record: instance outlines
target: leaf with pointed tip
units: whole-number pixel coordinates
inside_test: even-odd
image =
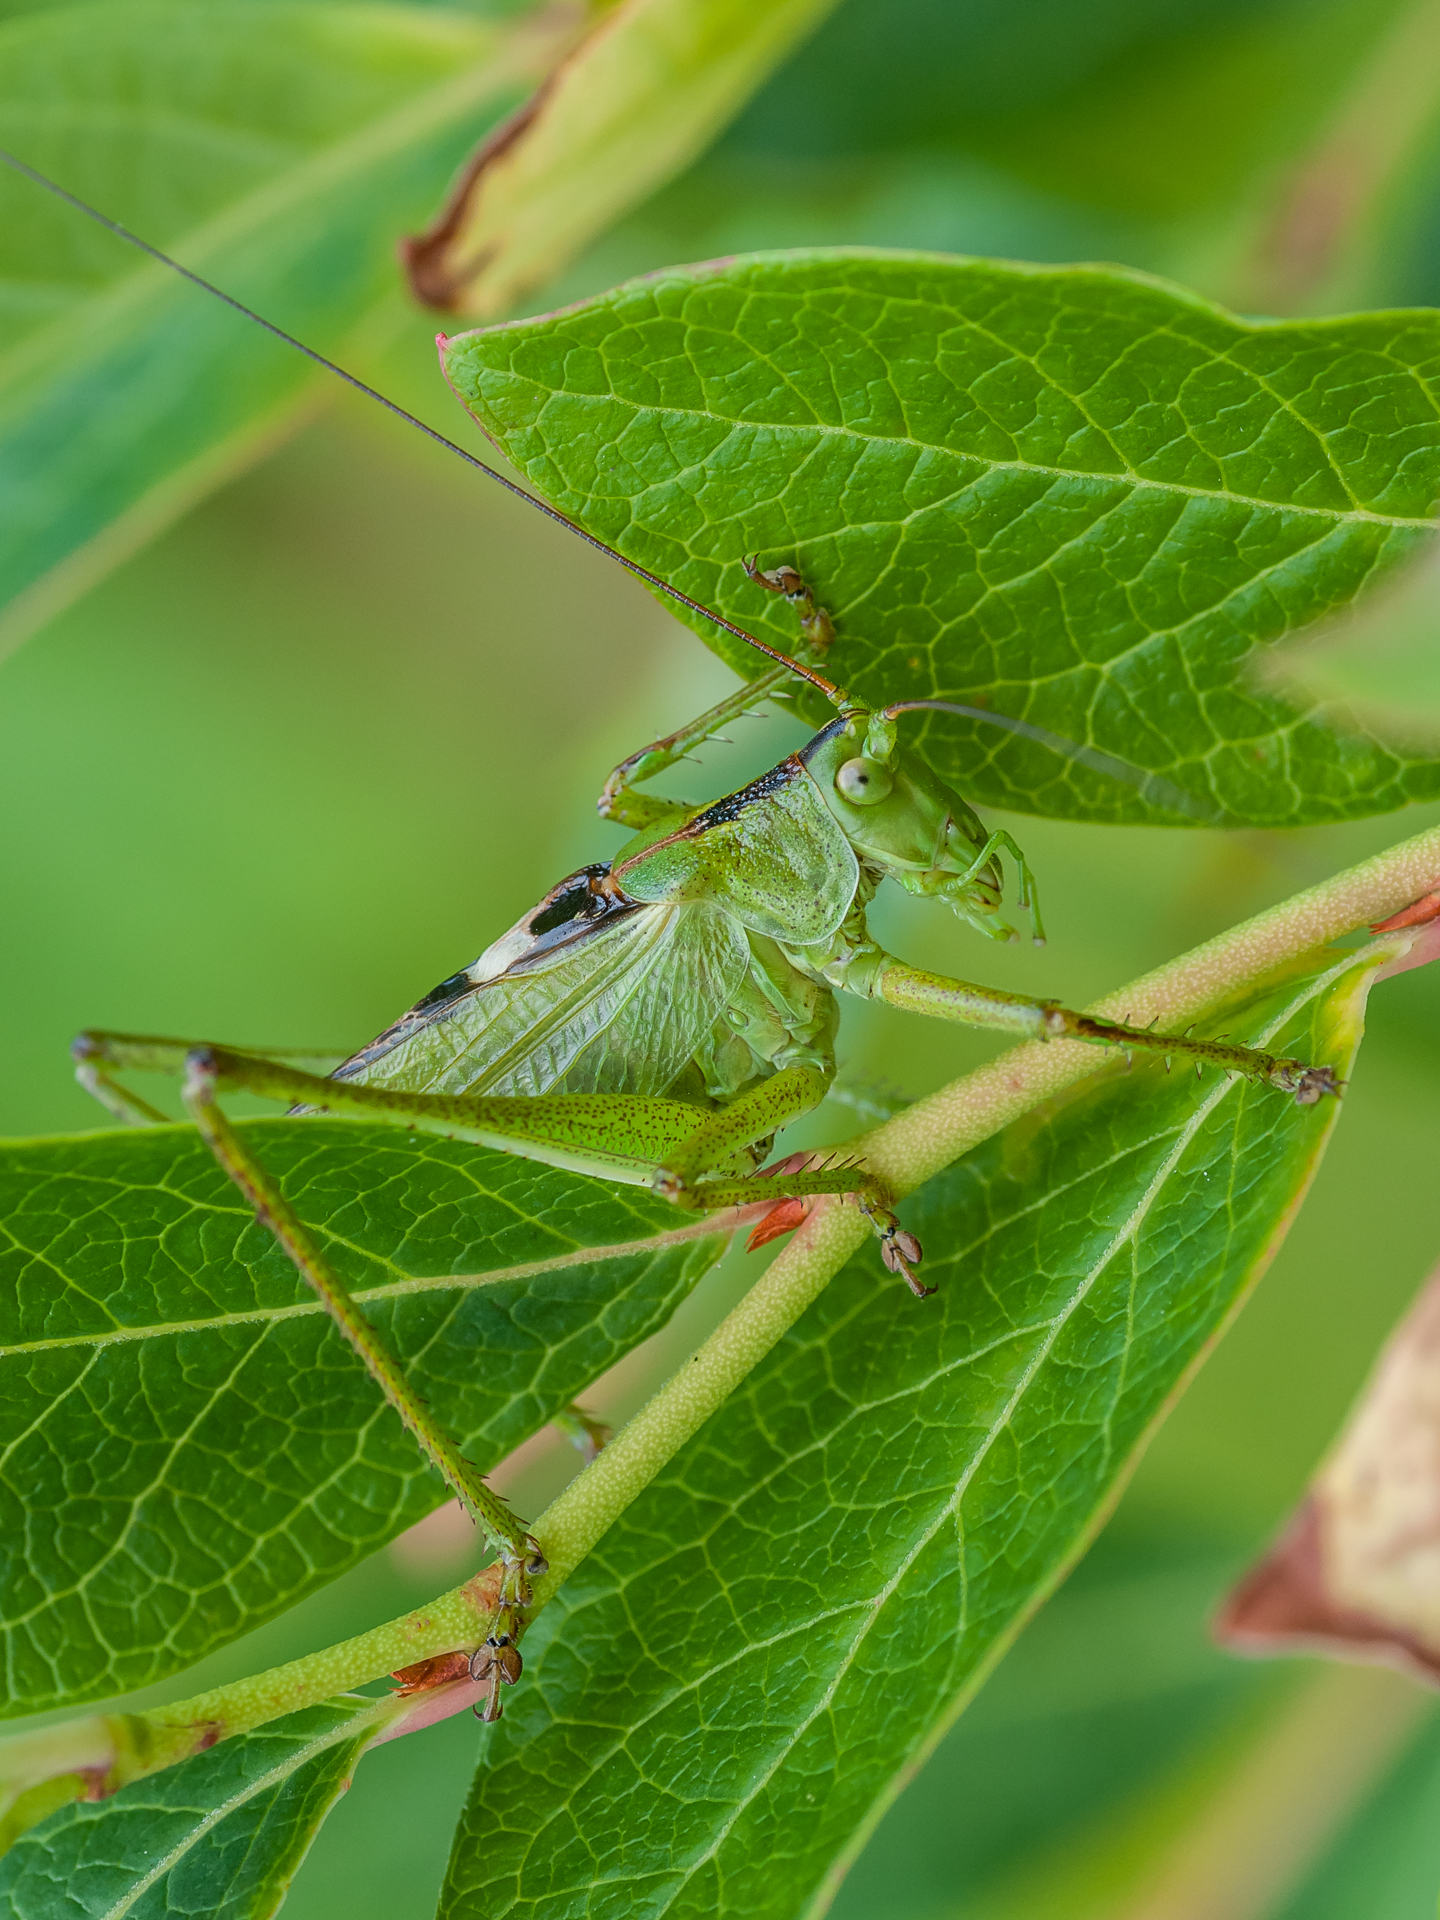
[[[170,1127],[0,1145],[0,1599],[9,1715],[118,1693],[174,1673],[319,1588],[444,1500],[444,1490],[300,1277],[189,1128]],[[724,1245],[656,1197],[480,1148],[372,1123],[270,1119],[243,1123],[251,1140],[468,1455],[486,1470],[667,1319]]]
[[[0,1906],[11,1920],[153,1920],[187,1914],[212,1920],[264,1920],[277,1909],[318,1828],[347,1784],[354,1766],[375,1731],[377,1704],[360,1696],[342,1696],[298,1712],[128,1786],[103,1801],[71,1803],[19,1839],[0,1864]]]
[[[819,1896],[905,1771],[928,1749],[1094,1532],[1148,1434],[1256,1279],[1297,1210],[1339,1106],[1305,1109],[1243,1081],[1162,1072],[1108,1073],[969,1153],[911,1200],[905,1216],[926,1246],[939,1295],[914,1304],[869,1256],[854,1261],[604,1539],[527,1637],[527,1680],[488,1742],[452,1859],[443,1920],[515,1920],[582,1909],[594,1920],[636,1913],[788,1920]],[[1345,958],[1228,1009],[1222,1023],[1237,1037],[1347,1066],[1357,1040],[1371,963]]]
[[[938,697],[987,707],[1081,744],[1092,764],[972,721],[927,713],[907,722],[936,768],[978,801],[1075,819],[1286,826],[1356,817],[1440,794],[1440,755],[1336,727],[1253,677],[1255,658],[1286,634],[1354,600],[1372,579],[1420,549],[1440,492],[1440,316],[1427,310],[1285,324],[1239,320],[1184,290],[1121,269],[1024,267],[935,255],[814,250],[671,269],[553,315],[451,337],[443,357],[455,390],[513,460],[560,508],[691,596],[786,648],[798,638],[792,614],[746,581],[742,556],[795,562],[839,621],[831,674],[870,703]],[[1182,812],[1097,769],[1097,752],[1159,777],[1191,798]],[[698,617],[681,615],[738,670],[752,676],[756,657]]]
[[[426,234],[406,243],[405,256],[416,296],[440,307],[489,317],[511,311],[523,295],[548,281],[584,243],[696,155],[786,53],[832,8],[836,0],[774,0],[759,8],[750,0],[625,0],[605,10],[593,32],[499,139],[481,146],[436,222]]]

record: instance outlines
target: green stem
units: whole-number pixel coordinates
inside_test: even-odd
[[[854,1208],[820,1207],[734,1309],[633,1418],[537,1520],[532,1531],[543,1544],[550,1570],[535,1583],[535,1605],[543,1605],[652,1479],[771,1350],[854,1251],[870,1237],[870,1225]]]
[[[435,1654],[480,1643],[494,1608],[502,1571],[498,1563],[421,1608],[356,1637],[244,1679],[141,1714],[99,1714],[0,1741],[0,1811],[49,1776],[64,1773],[74,1781],[67,1800],[99,1787],[107,1793],[233,1736],[376,1679]]]
[[[433,1654],[479,1643],[496,1601],[499,1577],[498,1564],[413,1612],[329,1648],[141,1716],[158,1735],[198,1728],[218,1730],[216,1737],[227,1737],[373,1680]]]
[[[822,1203],[740,1304],[534,1524],[551,1569],[536,1585],[536,1606],[544,1604],[639,1494],[769,1352],[870,1233],[856,1209]],[[107,1789],[155,1770],[208,1745],[437,1653],[477,1644],[494,1605],[498,1566],[399,1620],[262,1674],[138,1716],[92,1716],[63,1731],[50,1730],[0,1743],[0,1782],[41,1779],[42,1743],[52,1743],[52,1754],[84,1750],[92,1770],[110,1753]],[[1100,1001],[1088,1011],[1113,1019],[1183,1025],[1338,936],[1387,916],[1440,885],[1439,827],[1412,838],[1250,920]],[[1025,1045],[953,1083],[861,1139],[867,1161],[898,1194],[910,1191],[1011,1120],[1096,1070],[1096,1051],[1080,1042]]]

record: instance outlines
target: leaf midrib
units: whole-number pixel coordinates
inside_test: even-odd
[[[672,1691],[624,1729],[622,1736],[588,1769],[593,1774],[632,1736],[722,1669],[760,1649],[812,1632],[818,1624],[858,1613],[862,1619],[842,1660],[805,1718],[787,1733],[763,1773],[754,1777],[711,1844],[687,1866],[656,1915],[665,1914],[688,1883],[716,1854],[747,1807],[765,1787],[804,1733],[829,1706],[863,1645],[871,1623],[878,1617],[917,1558],[956,1511],[959,1501],[1062,1331],[1117,1252],[1128,1240],[1203,1119],[1230,1090],[1230,1081],[1223,1081],[1180,1130],[1140,1201],[1111,1236],[1092,1268],[1056,1313],[1044,1321],[1013,1329],[963,1361],[965,1365],[1028,1332],[1042,1332],[1041,1340],[1011,1396],[972,1457],[965,1474],[918,1535],[878,1594],[858,1597],[791,1624],[740,1649]],[[565,1808],[558,1804],[550,1818],[558,1818]],[[752,1493],[764,1480],[746,1489]]]
[[[585,1248],[484,1273],[405,1278],[353,1290],[353,1298],[361,1304],[429,1292],[480,1288],[513,1281],[522,1281],[568,1268],[659,1251],[731,1230],[711,1218],[680,1228],[627,1241]],[[102,1333],[83,1333],[19,1342],[0,1347],[0,1362],[14,1357],[77,1347],[100,1348],[112,1345],[187,1333],[226,1329],[248,1324],[271,1324],[327,1312],[319,1300],[303,1300],[285,1306],[250,1309],[142,1326],[111,1329]]]
[[[1063,1331],[1104,1272],[1134,1236],[1203,1123],[1241,1082],[1238,1076],[1228,1076],[1197,1106],[1126,1220],[1111,1236],[1103,1253],[1053,1321],[1049,1337],[1043,1341],[950,1496],[928,1526],[924,1527],[888,1582],[865,1608],[865,1615],[853,1641],[811,1712],[787,1735],[771,1765],[755,1779],[706,1850],[690,1864],[659,1913],[667,1912],[689,1881],[715,1856],[748,1806],[763,1789],[810,1726],[829,1706],[864,1644],[871,1626],[892,1598],[908,1570],[948,1521],[957,1520],[965,1493]],[[1354,962],[1349,956],[1319,980],[1311,981],[1268,1022],[1252,1044],[1263,1046]],[[1130,1351],[1128,1341],[1120,1363],[1124,1364]],[[1044,1595],[1037,1593],[1030,1612]],[[1016,1632],[1023,1616],[1013,1623]],[[971,1681],[978,1683],[980,1668]]]
[[[1000,460],[927,441],[907,431],[904,435],[869,433],[851,426],[818,420],[806,423],[766,421],[725,416],[708,409],[645,405],[609,391],[599,395],[560,394],[563,399],[597,400],[628,408],[635,419],[650,415],[712,421],[733,431],[762,430],[771,434],[852,440],[865,447],[904,448],[980,469],[973,480],[967,478],[962,493],[994,473],[1018,472],[1069,482],[1091,481],[1277,514],[1319,518],[1333,525],[1372,524],[1387,528],[1433,531],[1440,527],[1440,517],[1388,515],[1364,508],[1327,508],[1156,479],[1125,469],[1112,472],[1101,469],[1067,468],[1021,459]],[[1073,396],[1051,383],[1055,392],[1078,406]],[[937,502],[915,510],[908,519],[933,509]],[[657,485],[661,487],[679,478],[678,472]],[[545,394],[552,391],[527,381]]]
[[[850,1645],[809,1713],[785,1735],[767,1768],[757,1774],[703,1852],[690,1861],[658,1914],[666,1913],[692,1879],[717,1854],[748,1807],[763,1790],[819,1716],[828,1710],[864,1645],[872,1626],[893,1598],[913,1565],[946,1523],[958,1521],[960,1505],[974,1477],[1014,1415],[1035,1376],[1048,1359],[1057,1340],[1120,1250],[1130,1242],[1201,1125],[1236,1084],[1227,1077],[1195,1110],[1128,1217],[1111,1236],[1103,1252],[1052,1321],[1048,1337],[1043,1340],[950,1495],[917,1537],[878,1593],[864,1605],[861,1622]],[[1264,1035],[1265,1040],[1284,1023],[1284,1015]],[[957,1635],[964,1630],[965,1603]]]

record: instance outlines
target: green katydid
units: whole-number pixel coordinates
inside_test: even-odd
[[[107,1033],[84,1033],[75,1044],[80,1081],[119,1119],[145,1123],[162,1117],[115,1077],[128,1069],[182,1073],[184,1104],[216,1156],[325,1305],[429,1459],[464,1504],[506,1567],[499,1615],[473,1674],[489,1683],[488,1715],[498,1714],[497,1686],[519,1676],[518,1621],[544,1553],[409,1387],[403,1367],[354,1303],[346,1283],[221,1110],[220,1097],[239,1090],[283,1101],[292,1113],[379,1116],[610,1179],[647,1184],[691,1213],[761,1215],[761,1236],[793,1226],[817,1197],[859,1206],[874,1224],[885,1266],[923,1297],[920,1247],[895,1219],[889,1195],[863,1165],[797,1154],[766,1165],[772,1137],[823,1101],[834,1078],[838,991],[1028,1039],[1068,1038],[1176,1056],[1254,1077],[1308,1105],[1339,1089],[1332,1070],[1219,1042],[1156,1033],[920,970],[883,951],[870,936],[865,910],[885,879],[946,905],[973,928],[1004,940],[1002,855],[1016,867],[1018,903],[1042,939],[1032,873],[1010,834],[987,831],[970,806],[900,739],[902,716],[918,707],[949,709],[1030,734],[1115,776],[1155,785],[1153,778],[1000,715],[928,700],[867,708],[821,673],[833,627],[788,562],[769,570],[744,562],[757,588],[785,595],[800,616],[800,655],[789,657],[687,599],[686,603],[770,658],[769,670],[685,727],[631,756],[605,782],[598,810],[635,833],[613,859],[568,876],[512,929],[327,1076],[237,1048]],[[799,678],[831,701],[837,715],[802,748],[740,791],[699,807],[639,790],[738,714]],[[239,304],[24,166],[19,169],[232,306]],[[459,455],[597,547],[596,538],[447,440]],[[395,404],[283,333],[281,337],[396,412]],[[604,547],[658,589],[684,601],[667,583]]]

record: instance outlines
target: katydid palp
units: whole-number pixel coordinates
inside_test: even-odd
[[[921,1296],[919,1247],[894,1217],[891,1198],[864,1166],[815,1155],[765,1164],[775,1133],[818,1106],[834,1080],[838,992],[1030,1039],[1066,1038],[1190,1059],[1257,1078],[1307,1104],[1338,1090],[1333,1071],[1219,1042],[1156,1033],[920,970],[887,953],[871,938],[865,911],[883,880],[944,904],[974,929],[1004,940],[1002,856],[1016,866],[1018,902],[1041,938],[1033,876],[1009,832],[988,833],[968,803],[899,738],[903,715],[920,707],[956,711],[1031,735],[1118,778],[1155,779],[1006,717],[935,700],[866,707],[822,673],[832,624],[788,559],[769,570],[744,562],[757,588],[785,595],[800,616],[799,656],[780,653],[607,547],[604,552],[770,658],[770,669],[685,727],[631,756],[604,783],[600,814],[635,831],[618,855],[563,879],[528,915],[327,1076],[238,1048],[92,1031],[75,1042],[81,1082],[123,1121],[163,1119],[116,1077],[129,1069],[181,1073],[186,1107],[217,1158],[314,1290],[418,1442],[506,1564],[500,1608],[473,1677],[489,1682],[489,1714],[498,1714],[498,1685],[519,1676],[518,1624],[544,1551],[469,1463],[407,1382],[403,1367],[353,1301],[346,1282],[221,1110],[221,1096],[241,1090],[281,1101],[299,1117],[323,1112],[384,1118],[611,1179],[647,1184],[689,1212],[720,1215],[759,1208],[783,1231],[804,1204],[828,1195],[858,1205],[874,1223],[885,1265]],[[831,701],[837,715],[802,748],[739,791],[698,807],[640,790],[730,719],[798,677]],[[233,307],[239,303],[23,166],[20,170]],[[595,537],[447,440],[456,453],[595,546]],[[287,334],[279,336],[398,413],[395,405]]]

